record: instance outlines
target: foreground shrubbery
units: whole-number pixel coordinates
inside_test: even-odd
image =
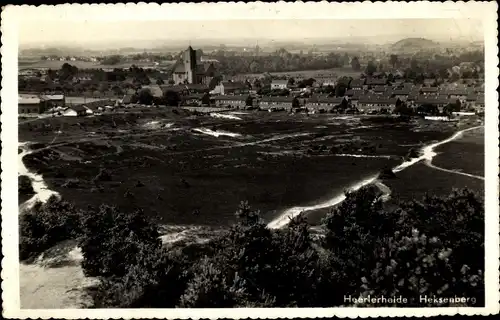
[[[363,188],[355,193],[348,193],[344,202],[328,214],[323,223],[326,233],[320,242],[312,239],[306,220],[300,216],[292,220],[286,228],[279,230],[269,229],[256,213],[244,202],[237,211],[239,222],[206,244],[195,244],[167,249],[160,243],[157,227],[140,212],[125,214],[111,207],[102,206],[98,212],[77,212],[70,206],[54,215],[47,212],[56,208],[54,203],[36,208],[43,218],[39,221],[31,215],[21,221],[24,251],[39,252],[42,247],[30,247],[38,238],[51,237],[41,242],[46,246],[65,237],[78,237],[84,258],[82,266],[86,275],[100,277],[101,283],[94,293],[95,307],[321,307],[351,305],[343,297],[386,296],[402,295],[410,300],[405,306],[421,306],[419,295],[454,297],[476,297],[478,307],[484,302],[484,205],[474,194],[468,191],[455,191],[447,198],[427,197],[421,201],[401,204],[398,209],[388,211],[383,206],[376,188]]]

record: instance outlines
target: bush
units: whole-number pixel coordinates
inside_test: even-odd
[[[23,260],[34,256],[63,240],[77,238],[83,254],[82,266],[85,275],[99,277],[101,281],[94,295],[94,307],[162,308],[185,307],[328,307],[344,305],[344,296],[388,296],[401,295],[413,299],[409,306],[424,306],[417,297],[422,294],[447,296],[474,297],[478,302],[475,306],[484,305],[484,203],[475,194],[466,190],[456,190],[448,197],[426,197],[421,201],[402,203],[395,209],[387,210],[382,204],[379,190],[372,185],[353,192],[346,192],[346,199],[328,214],[323,221],[324,237],[321,241],[314,240],[306,220],[301,215],[291,220],[286,228],[276,230],[268,228],[257,211],[252,210],[246,202],[242,202],[236,213],[239,222],[206,244],[174,245],[167,250],[162,246],[156,223],[148,218],[140,211],[130,213],[122,212],[113,207],[103,206],[97,210],[78,211],[70,204],[53,197],[45,204],[38,203],[28,212],[20,216],[20,256]]]
[[[325,245],[335,256],[334,270],[348,270],[349,276],[344,278],[340,287],[345,287],[346,291],[357,297],[361,295],[386,296],[402,295],[413,299],[413,306],[422,306],[418,298],[419,294],[472,297],[477,299],[479,305],[484,303],[484,280],[482,276],[484,268],[484,207],[480,199],[468,190],[454,191],[448,198],[426,197],[420,202],[415,201],[401,205],[397,210],[384,211],[374,189],[364,188],[354,194],[348,193],[344,202],[327,216],[324,222],[327,232],[325,239]]]
[[[130,213],[125,213],[118,211],[115,207],[102,206],[96,215],[87,215],[82,222],[82,236],[80,240],[80,244],[84,258],[82,262],[84,273],[88,276],[105,276],[103,277],[116,276],[121,277],[125,276],[129,267],[137,263],[139,256],[138,254],[146,250],[154,250],[160,246],[159,234],[155,226],[144,215],[141,211]]]
[[[64,240],[73,239],[81,234],[80,222],[83,212],[78,210],[68,202],[59,200],[57,197],[53,196],[45,203],[37,203],[28,211],[21,214],[19,223],[20,227],[20,239],[19,245],[20,259],[23,260],[33,257],[47,249]]]
[[[379,257],[371,273],[362,279],[364,292],[360,296],[374,295],[379,296],[404,296],[410,301],[404,307],[420,307],[424,306],[433,307],[449,307],[468,306],[464,303],[445,303],[438,305],[431,303],[420,302],[420,297],[424,296],[433,297],[475,297],[480,298],[483,294],[484,283],[481,270],[472,270],[467,266],[453,263],[451,257],[455,254],[452,249],[448,247],[437,237],[430,238],[415,229],[410,232],[406,230],[402,232],[396,231],[393,237],[387,238],[376,247],[374,254]]]
[[[408,153],[406,157],[408,159],[418,158],[419,156],[419,152],[413,148],[411,148]]]
[[[31,180],[28,176],[22,175],[18,177],[18,193],[21,195],[30,195],[34,194],[34,190],[32,186]]]

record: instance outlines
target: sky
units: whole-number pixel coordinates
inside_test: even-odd
[[[245,20],[201,21],[136,21],[118,22],[96,21],[67,21],[54,19],[50,21],[40,21],[34,20],[22,22],[19,26],[19,44],[24,45],[38,43],[48,44],[52,43],[77,42],[81,44],[114,41],[124,42],[138,40],[158,40],[169,41],[208,39],[260,39],[288,41],[314,38],[383,37],[422,37],[439,40],[451,39],[480,40],[482,36],[482,26],[480,20],[432,19],[409,20],[405,19],[393,20]]]
[[[256,39],[282,41],[298,41],[304,39],[340,39],[373,38],[376,44],[384,37],[389,38],[423,37],[433,40],[464,40],[473,41],[482,40],[484,32],[483,23],[484,17],[491,13],[489,7],[481,3],[432,3],[422,2],[400,3],[347,3],[339,4],[294,2],[296,3],[216,3],[165,5],[149,4],[86,5],[35,6],[10,7],[10,15],[3,15],[16,21],[19,45],[42,44],[48,45],[66,43],[83,45],[99,43],[103,44],[116,42],[125,43],[140,40],[180,41],[185,40],[215,39],[219,40]]]

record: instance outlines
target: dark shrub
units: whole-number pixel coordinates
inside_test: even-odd
[[[22,175],[18,177],[18,193],[22,195],[30,195],[34,194],[34,191],[32,185],[31,180],[28,176]]]
[[[59,200],[53,195],[45,204],[39,203],[35,204],[31,209],[21,214],[19,219],[20,233],[19,251],[21,261],[33,257],[61,241],[77,237],[81,233],[80,220],[83,213],[67,202]]]
[[[396,176],[392,169],[388,167],[384,167],[380,172],[378,176],[379,179],[391,179],[396,178]]]
[[[406,157],[408,159],[418,158],[419,157],[419,153],[416,149],[412,148],[411,148],[408,153]]]
[[[142,251],[152,250],[160,246],[159,234],[155,226],[144,215],[141,211],[130,213],[125,213],[118,211],[115,207],[102,206],[99,211],[94,215],[87,215],[82,222],[82,235],[80,242],[84,258],[82,266],[86,275],[91,276],[124,276],[127,272],[128,267],[134,265],[139,259],[138,253]]]

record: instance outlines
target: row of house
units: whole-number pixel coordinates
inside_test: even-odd
[[[390,110],[394,110],[399,99],[398,97],[369,94],[357,95],[350,97],[333,97],[325,95],[315,95],[309,98],[303,99],[299,99],[301,105],[310,109],[325,110],[330,109],[343,103],[343,101],[360,110],[366,112],[385,109]],[[252,99],[252,107],[258,107],[266,109],[282,107],[288,109],[292,107],[294,97],[290,96],[286,97],[271,97],[266,96]],[[218,107],[225,107],[229,106],[237,108],[246,108],[248,95],[218,95],[210,98],[211,102]],[[455,99],[447,97],[437,97],[420,95],[415,100],[409,101],[409,105],[414,106],[428,104],[440,107],[455,103]],[[477,107],[479,109],[484,108],[484,95],[478,95],[474,100],[469,101],[469,106]],[[191,95],[188,100],[193,104],[199,104],[201,100],[201,95]]]

